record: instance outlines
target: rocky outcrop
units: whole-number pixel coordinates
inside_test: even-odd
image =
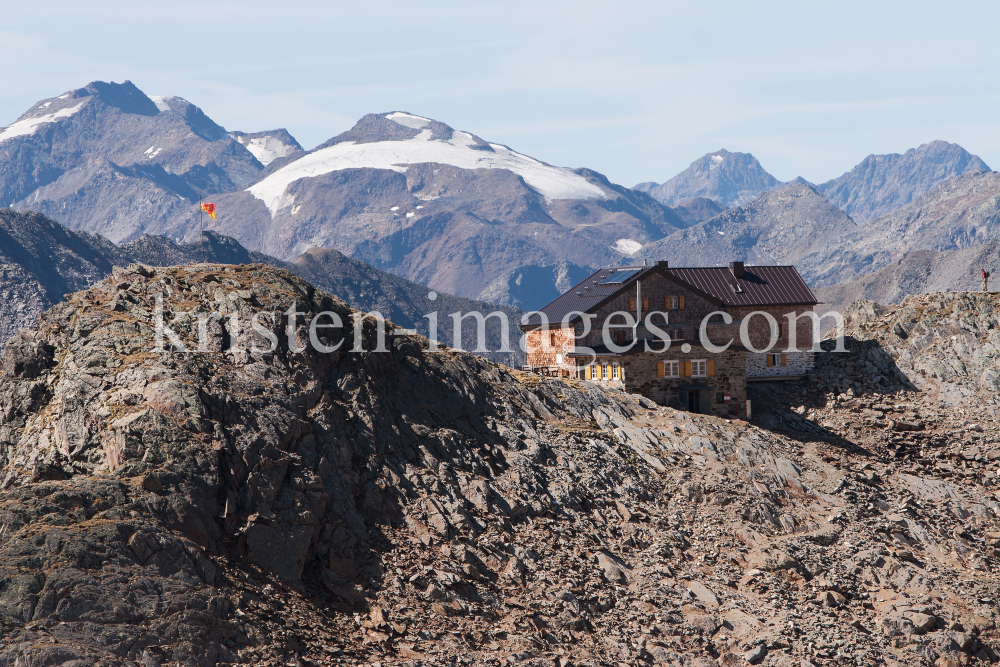
[[[375,352],[376,328],[316,329],[317,343],[339,349],[324,353],[309,345],[310,320],[323,311],[351,319],[347,305],[283,270],[262,266],[192,265],[160,269],[133,265],[46,313],[36,327],[13,338],[0,362],[0,569],[0,664],[435,664],[625,664],[704,665],[799,661],[823,664],[995,660],[997,504],[983,493],[978,459],[950,479],[918,471],[888,451],[848,442],[849,429],[830,423],[821,434],[781,427],[766,428],[678,411],[573,379],[545,380],[455,352],[427,353],[427,341],[388,328],[384,352]],[[852,409],[877,387],[901,415],[905,386],[849,386],[826,407],[849,420],[879,419]],[[260,331],[234,323],[294,304],[299,312],[289,339],[283,322],[259,317]],[[823,378],[787,393],[796,400],[822,397]],[[164,333],[165,350],[156,350],[156,294],[162,294]],[[807,406],[788,425],[814,420]]]
[[[123,658],[216,664],[238,658],[229,648],[268,643],[260,631],[247,626],[237,601],[223,594],[235,572],[223,572],[225,557],[236,557],[276,585],[317,592],[343,611],[367,609],[365,581],[389,578],[373,552],[401,529],[428,545],[485,531],[495,515],[512,519],[542,515],[556,506],[580,503],[572,484],[553,490],[537,466],[555,455],[537,434],[539,416],[553,413],[502,368],[454,353],[422,354],[420,339],[388,331],[388,352],[350,352],[358,346],[376,347],[378,330],[370,322],[356,339],[351,328],[317,339],[337,352],[320,353],[309,347],[308,321],[321,312],[334,313],[349,324],[352,313],[344,303],[311,287],[290,273],[261,266],[196,265],[158,271],[135,264],[47,313],[37,328],[13,338],[3,356],[2,438],[5,538],[2,545],[9,603],[5,620],[22,634],[10,651],[22,656],[32,637],[53,637],[55,645],[38,653],[37,660]],[[237,334],[234,317],[249,323],[254,312],[283,311],[294,303],[304,315],[291,344],[306,350],[292,352],[278,320],[268,330],[283,341],[274,355],[253,351],[268,344],[267,335],[247,329]],[[156,351],[156,295],[161,295],[166,336],[166,350]],[[599,404],[615,402],[599,393],[578,398],[578,421]],[[427,595],[455,611],[454,595],[441,587]],[[198,314],[220,313],[222,322],[210,317],[199,331]],[[178,352],[177,344],[205,350],[194,354]],[[147,589],[130,592],[137,576]]]
[[[973,404],[992,416],[997,410],[1000,375],[996,360],[1000,352],[1000,299],[997,294],[980,292],[951,292],[910,296],[898,305],[887,306],[867,301],[856,302],[844,312],[848,333],[856,337],[875,340],[905,375],[928,399],[954,406]]]

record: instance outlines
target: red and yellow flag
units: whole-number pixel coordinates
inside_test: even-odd
[[[217,219],[216,218],[215,211],[217,206],[213,203],[202,203],[201,208],[204,212],[208,213],[213,220]]]

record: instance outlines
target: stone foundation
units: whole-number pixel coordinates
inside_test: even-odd
[[[685,410],[689,409],[687,387],[701,387],[699,400],[701,413],[746,418],[746,355],[741,351],[730,350],[720,354],[710,354],[699,348],[694,348],[690,354],[681,353],[678,347],[663,353],[640,353],[622,356],[618,358],[624,373],[623,381],[598,380],[602,384],[621,388],[630,393],[638,393],[660,404]],[[713,375],[696,377],[657,377],[657,363],[671,361],[689,361],[693,359],[711,359],[713,363]],[[724,400],[725,394],[729,394],[729,402]]]
[[[808,351],[784,352],[784,365],[778,365],[767,366],[767,357],[769,353],[762,354],[746,353],[746,378],[775,377],[813,374],[815,364],[815,353]]]

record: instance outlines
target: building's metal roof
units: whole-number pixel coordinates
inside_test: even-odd
[[[667,268],[663,266],[652,265],[637,267],[614,267],[601,269],[541,309],[549,325],[559,325],[568,314],[575,312],[591,313],[607,300],[627,290],[634,290],[634,283],[654,271],[659,271],[668,278],[692,290],[710,301],[725,307],[761,307],[781,305],[815,305],[818,300],[793,266],[760,266],[746,267],[742,278],[736,279],[729,267],[687,268]],[[612,273],[626,269],[637,271],[622,283],[603,283]],[[522,328],[528,329],[537,327],[542,321],[538,314],[533,314]],[[734,290],[734,285],[739,287],[739,291]]]
[[[667,268],[665,272],[682,282],[711,297],[726,307],[743,307],[793,305],[815,305],[818,300],[793,266],[751,266],[744,269],[743,277],[736,279],[729,267],[689,268]],[[739,292],[733,287],[738,286]]]
[[[621,292],[630,286],[634,289],[634,282],[658,267],[654,266],[602,268],[574,287],[541,309],[549,324],[559,325],[567,315],[576,311],[586,313],[591,312],[605,301]],[[609,275],[621,269],[634,269],[638,272],[624,283],[601,284]],[[540,324],[541,319],[537,314],[533,314],[525,326],[532,327]]]

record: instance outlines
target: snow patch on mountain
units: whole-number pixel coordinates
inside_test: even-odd
[[[419,129],[424,127],[430,123],[430,119],[425,118],[401,112],[394,112],[385,117],[401,125],[415,129]]]
[[[85,102],[81,102],[73,107],[69,107],[44,115],[18,121],[5,128],[0,134],[0,142],[15,137],[29,135],[35,133],[41,125],[54,122],[64,118],[67,118],[77,113],[82,107]]]
[[[245,146],[250,153],[262,164],[266,166],[276,159],[284,157],[296,151],[297,148],[282,141],[276,137],[271,136],[250,138],[246,136],[233,136],[239,143]]]
[[[149,98],[161,112],[171,111],[171,108],[167,101],[167,96],[149,96]]]
[[[416,137],[403,141],[386,141],[367,143],[342,142],[309,154],[289,164],[247,189],[254,197],[264,202],[274,216],[282,206],[282,198],[288,186],[297,180],[319,176],[339,170],[363,168],[384,169],[405,172],[408,164],[441,163],[464,169],[506,169],[522,177],[529,186],[548,199],[605,199],[605,194],[600,188],[569,169],[551,166],[497,144],[490,144],[494,152],[475,150],[476,142],[472,134],[455,131],[449,140],[433,140],[431,130],[425,129]],[[414,122],[409,119],[427,120],[407,114],[394,113],[386,117],[396,121]]]
[[[614,247],[616,251],[620,252],[622,254],[630,256],[639,251],[643,246],[642,244],[632,239],[626,239],[617,240]]]

